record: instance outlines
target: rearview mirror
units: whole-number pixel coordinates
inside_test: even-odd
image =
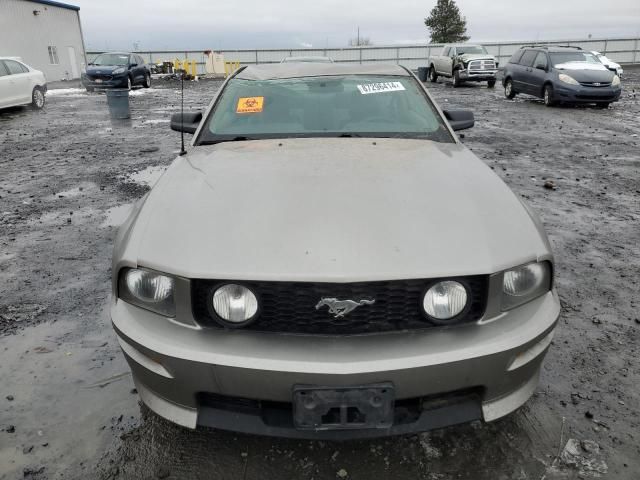
[[[474,126],[475,121],[473,112],[469,110],[444,110],[443,112],[450,125],[454,131],[462,130],[470,128]]]
[[[195,133],[202,119],[202,112],[188,112],[186,113],[176,113],[172,114],[170,124],[170,128],[175,131],[183,132],[191,134]]]

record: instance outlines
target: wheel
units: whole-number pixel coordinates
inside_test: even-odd
[[[44,107],[45,103],[45,96],[44,92],[41,88],[37,87],[35,87],[32,92],[32,107],[36,109],[41,109]]]
[[[144,81],[144,85],[143,83],[144,88],[150,88],[151,86],[151,78],[149,73],[146,73],[145,76]]]
[[[127,89],[130,90],[132,89],[132,84],[131,77],[127,77]]]
[[[516,93],[514,89],[513,90],[513,85],[512,81],[509,77],[505,82],[505,83],[504,89],[505,97],[509,99],[513,99],[516,95]]]
[[[496,81],[495,79],[491,79],[490,81],[489,79],[487,83],[488,87],[489,88],[494,88],[496,83]]]
[[[94,92],[95,89],[92,87],[86,87],[86,91],[90,93],[93,92]]]
[[[429,70],[429,81],[433,83],[436,83],[438,78],[438,76],[435,70],[434,66],[431,66]]]
[[[610,103],[608,102],[601,102],[596,104],[596,108],[603,109],[607,109],[609,107]]]
[[[459,70],[455,70],[453,76],[453,87],[456,88],[460,86],[461,85],[461,81],[459,75]]]
[[[544,104],[549,107],[554,105],[555,103],[553,99],[553,90],[552,85],[548,84],[544,86],[543,96]]]

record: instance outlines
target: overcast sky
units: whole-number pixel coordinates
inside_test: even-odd
[[[185,49],[280,48],[312,47],[345,47],[359,25],[362,36],[369,37],[375,45],[422,43],[429,39],[423,21],[437,1],[395,0],[324,0],[311,2],[303,0],[240,0],[234,1],[178,0],[131,1],[121,0],[67,0],[80,7],[86,45],[89,50],[133,49],[135,42],[140,50]],[[467,19],[467,27],[472,41],[541,40],[599,37],[640,36],[640,0],[490,0],[458,0],[458,5]]]

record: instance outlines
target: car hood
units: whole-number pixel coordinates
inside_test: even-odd
[[[495,62],[495,57],[491,55],[487,54],[462,54],[464,55],[459,55],[458,58],[464,62],[467,62],[473,60],[479,60],[483,59],[490,60],[494,60]]]
[[[126,66],[117,66],[103,65],[105,66],[89,65],[86,70],[88,74],[94,73],[98,73],[107,74],[111,73],[115,70],[121,68],[125,68],[126,70]]]
[[[403,279],[491,273],[549,254],[548,244],[515,194],[481,161],[460,144],[445,144],[422,140],[373,139],[290,139],[225,143],[193,149],[189,154],[175,160],[147,197],[128,236],[127,256],[143,267],[192,278],[330,281],[340,282],[383,279]]]
[[[569,63],[559,64],[555,65],[555,69],[562,73],[566,73],[575,79],[580,82],[599,82],[606,83],[612,81],[614,73],[601,64],[590,64],[582,62],[571,62]]]

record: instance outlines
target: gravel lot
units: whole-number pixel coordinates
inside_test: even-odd
[[[179,150],[179,135],[168,128],[168,117],[179,105],[177,82],[156,80],[152,89],[132,92],[132,121],[115,125],[109,120],[105,96],[71,88],[50,92],[44,112],[21,108],[0,111],[0,479],[160,478],[283,479],[511,479],[640,478],[639,268],[640,264],[640,94],[640,71],[629,71],[623,82],[623,98],[606,111],[589,108],[547,108],[533,98],[504,99],[501,89],[475,85],[454,89],[445,81],[428,85],[442,107],[474,109],[477,127],[465,132],[464,142],[540,213],[556,253],[558,286],[564,309],[535,397],[519,412],[492,425],[472,424],[419,435],[374,441],[337,443],[288,441],[207,430],[191,432],[167,423],[140,407],[128,369],[109,325],[110,261],[115,227]],[[221,83],[203,81],[186,85],[185,108],[204,108]],[[550,180],[556,189],[544,188]]]

